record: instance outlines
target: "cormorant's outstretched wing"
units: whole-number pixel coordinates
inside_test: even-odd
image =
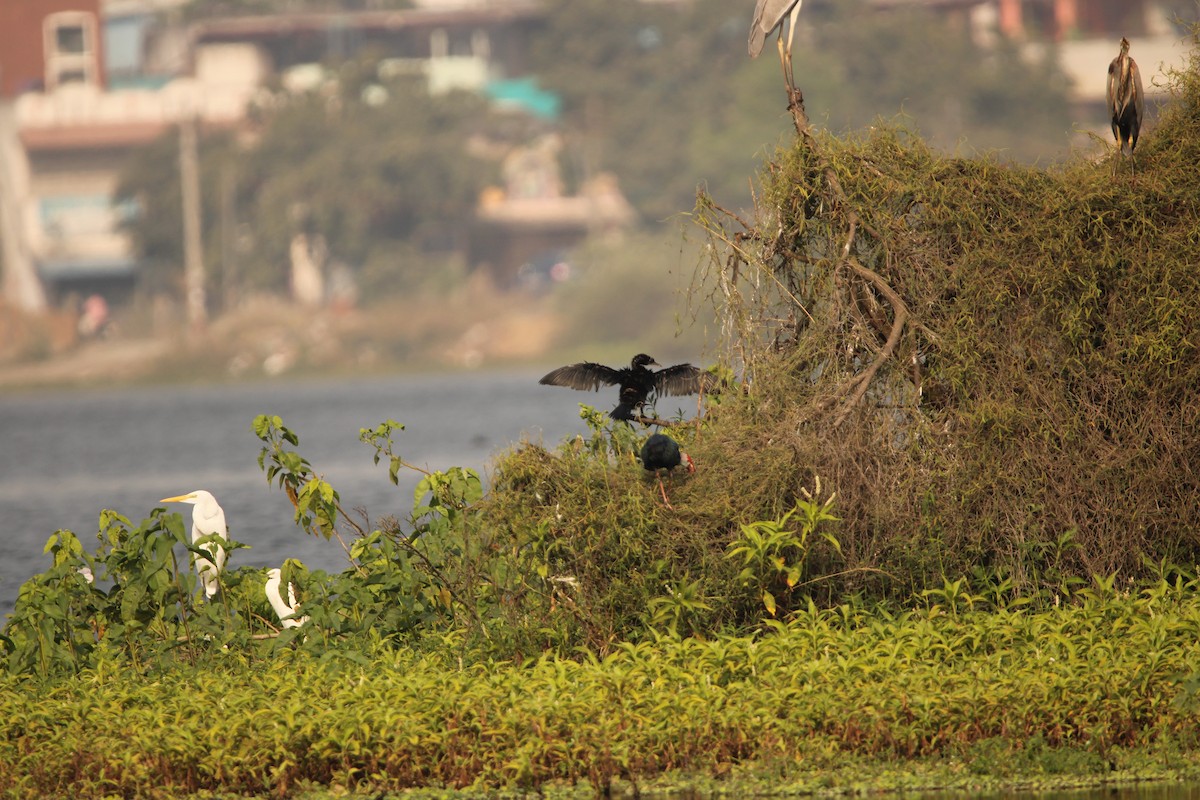
[[[665,368],[654,373],[654,388],[659,395],[682,395],[698,393],[702,390],[706,392],[710,391],[717,385],[713,375],[690,364],[680,364]]]
[[[582,362],[575,364],[561,367],[552,371],[540,379],[539,384],[546,385],[562,386],[579,390],[597,390],[603,385],[619,385],[626,370],[618,370],[604,365],[588,362]]]

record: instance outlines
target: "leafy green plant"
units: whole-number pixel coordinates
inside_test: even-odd
[[[655,629],[664,629],[674,636],[688,635],[699,632],[700,612],[712,611],[712,607],[703,594],[704,589],[700,580],[668,586],[665,594],[649,601],[649,625]]]
[[[519,661],[463,661],[463,636],[455,631],[431,636],[425,649],[393,647],[381,640],[364,647],[311,649],[299,638],[270,650],[270,670],[253,659],[244,643],[213,649],[200,669],[182,662],[144,681],[112,652],[101,652],[72,681],[30,682],[28,678],[0,677],[0,788],[13,797],[229,793],[291,797],[326,785],[371,795],[417,788],[459,788],[490,795],[576,784],[598,794],[631,783],[644,787],[672,773],[700,777],[762,776],[777,791],[787,786],[849,791],[879,767],[915,769],[916,787],[968,788],[986,781],[1063,780],[1074,785],[1144,778],[1149,763],[1161,774],[1193,774],[1200,713],[1192,686],[1200,638],[1200,600],[1194,591],[1159,591],[1098,595],[1056,608],[902,612],[852,601],[828,610],[809,605],[753,634],[682,637],[663,631],[641,642],[618,642],[609,653],[541,654]]]
[[[840,555],[841,549],[837,538],[829,531],[820,529],[824,523],[839,521],[832,511],[836,496],[835,492],[823,501],[819,500],[821,485],[818,477],[814,494],[803,489],[804,499],[798,499],[793,507],[778,520],[758,521],[741,526],[740,536],[728,545],[727,558],[741,562],[737,579],[741,585],[751,587],[770,616],[776,616],[781,598],[788,597],[804,577],[813,538],[823,540]]]
[[[79,670],[99,651],[119,652],[137,667],[150,663],[167,664],[178,658],[192,661],[212,641],[228,643],[239,636],[231,609],[243,599],[243,573],[227,571],[220,580],[225,603],[204,603],[196,574],[177,558],[177,548],[203,555],[198,543],[192,543],[179,514],[156,509],[152,516],[135,527],[124,517],[108,509],[100,515],[99,546],[95,553],[87,553],[75,533],[60,530],[50,537],[44,550],[51,555],[52,567],[22,584],[15,609],[5,629],[9,670],[14,673],[30,672],[44,676]],[[222,543],[229,554],[245,546],[233,539]]]
[[[258,458],[259,467],[265,471],[268,483],[277,481],[295,507],[295,520],[306,532],[328,539],[336,535],[346,548],[337,530],[338,519],[347,520],[341,511],[339,494],[330,484],[317,476],[307,460],[290,448],[299,446],[299,437],[285,426],[280,416],[260,415],[253,420],[252,431],[264,444]],[[356,526],[356,532],[361,534],[362,530]]]

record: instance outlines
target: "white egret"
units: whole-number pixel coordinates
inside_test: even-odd
[[[761,52],[767,36],[778,28],[779,32],[778,45],[779,55],[789,91],[795,89],[791,52],[797,20],[803,0],[758,0],[753,17],[748,40],[748,52],[751,57],[757,57]],[[786,43],[784,36],[784,20],[788,19],[787,26]]]
[[[203,490],[196,490],[186,494],[162,499],[160,502],[180,502],[194,505],[192,517],[193,523],[191,534],[193,545],[205,536],[216,535],[228,541],[228,533],[224,511],[210,492]],[[214,542],[209,542],[198,546],[210,554],[210,559],[194,555],[194,562],[199,576],[203,584],[206,598],[210,599],[215,596],[219,588],[219,575],[224,566],[226,558],[226,550]]]
[[[288,587],[288,602],[284,601],[280,592],[281,572],[280,568],[270,568],[268,572],[268,579],[265,584],[264,589],[267,598],[284,628],[300,627],[308,620],[308,616],[294,617],[300,608],[296,601],[294,586],[289,582]]]

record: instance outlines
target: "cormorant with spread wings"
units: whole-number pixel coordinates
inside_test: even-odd
[[[618,369],[590,362],[583,362],[558,368],[541,378],[539,384],[559,386],[586,391],[598,390],[602,385],[619,385],[619,403],[609,414],[614,420],[632,421],[640,415],[651,394],[659,395],[687,395],[710,390],[716,385],[713,375],[689,364],[680,364],[653,371],[647,366],[660,366],[650,355],[638,354],[633,357],[630,367]]]

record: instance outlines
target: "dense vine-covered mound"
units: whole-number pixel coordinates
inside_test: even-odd
[[[816,472],[839,492],[843,522],[839,537],[850,567],[880,567],[908,584],[982,568],[1022,584],[1090,574],[1137,573],[1146,559],[1192,565],[1200,552],[1200,147],[1200,76],[1194,56],[1190,69],[1177,77],[1174,100],[1143,140],[1135,169],[1107,158],[1048,170],[1001,164],[992,159],[945,159],[895,129],[875,129],[854,142],[805,133],[767,169],[760,218],[749,224],[710,206],[707,221],[718,245],[708,281],[724,305],[735,356],[744,362],[747,397],[714,427],[729,460],[754,455],[769,444],[790,449],[793,467],[778,476],[782,493]]]
[[[793,146],[767,165],[757,218],[748,222],[702,198],[699,215],[714,244],[696,285],[720,308],[727,357],[740,379],[710,403],[704,426],[676,431],[700,468],[664,507],[639,480],[638,466],[620,450],[604,470],[576,446],[552,455],[532,447],[501,460],[486,515],[491,523],[540,526],[547,543],[542,571],[566,580],[548,597],[515,600],[522,614],[574,605],[584,639],[594,646],[665,609],[695,627],[752,622],[762,614],[761,590],[769,612],[797,608],[814,594],[824,603],[858,592],[903,598],[958,576],[1028,594],[1059,592],[1095,574],[1137,578],[1149,565],[1190,567],[1200,555],[1200,156],[1200,75],[1195,64],[1177,78],[1174,100],[1143,139],[1136,166],[1107,157],[1047,169],[941,156],[902,131],[882,126],[850,141],[802,129]],[[840,520],[826,541],[791,520],[785,527],[804,536],[772,549],[752,522],[780,519],[819,479]],[[748,583],[738,571],[747,561],[727,555],[757,535],[761,562]]]

